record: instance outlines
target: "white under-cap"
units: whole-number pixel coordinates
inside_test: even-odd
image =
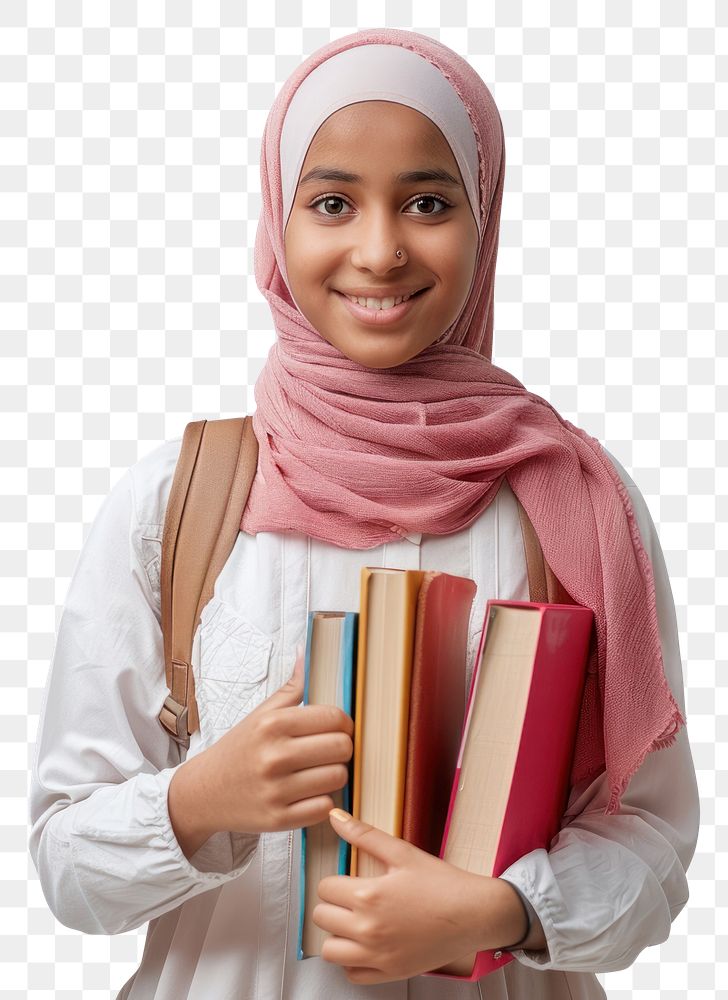
[[[347,105],[372,100],[392,101],[411,107],[431,119],[444,135],[456,159],[479,232],[482,232],[478,174],[479,166],[476,140],[468,113],[455,90],[443,74],[426,59],[409,49],[393,44],[362,44],[337,53],[316,67],[299,86],[290,102],[282,128],[280,147],[284,232],[290,214],[303,163],[309,146],[318,129],[331,114]]]

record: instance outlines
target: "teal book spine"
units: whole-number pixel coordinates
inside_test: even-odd
[[[344,712],[353,717],[359,612],[346,612],[342,617],[342,629],[337,676],[337,688],[336,703]],[[305,959],[302,946],[305,900],[306,838],[307,827],[302,827],[301,832],[301,839],[299,893],[299,918],[297,960]],[[310,659],[313,625],[315,611],[309,611],[305,651],[305,675],[303,705],[309,704]],[[345,839],[339,837],[338,874],[347,875],[349,871],[351,846]],[[349,778],[342,790],[343,807],[346,811],[351,812],[351,794],[353,774],[353,759],[348,762]]]

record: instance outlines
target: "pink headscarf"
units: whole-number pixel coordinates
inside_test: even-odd
[[[606,813],[618,812],[622,792],[648,752],[671,745],[685,720],[664,676],[652,566],[642,544],[629,495],[600,442],[559,415],[550,404],[492,362],[493,294],[505,160],[501,120],[490,92],[475,70],[451,49],[425,35],[403,29],[375,28],[351,33],[318,49],[297,68],[278,94],[264,128],[261,161],[262,209],[255,245],[255,278],[273,313],[277,339],[256,382],[253,424],[259,446],[259,466],[240,525],[245,532],[284,531],[304,533],[342,547],[365,549],[413,531],[444,535],[460,531],[476,520],[492,501],[505,477],[531,519],[550,567],[574,601],[594,609],[598,671],[587,675],[571,778],[573,784],[607,770],[610,792]],[[283,235],[283,192],[280,159],[281,136],[287,110],[298,88],[320,64],[353,46],[388,44],[407,49],[434,65],[455,89],[470,118],[479,156],[480,242],[472,286],[459,318],[435,343],[404,364],[385,370],[362,367],[327,342],[298,310],[286,281]],[[362,100],[372,100],[372,79],[361,80]]]

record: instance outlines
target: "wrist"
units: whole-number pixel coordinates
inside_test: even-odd
[[[517,896],[526,919],[525,927],[522,934],[517,939],[513,939],[508,945],[504,946],[507,950],[511,950],[524,947],[532,935],[532,917],[535,913],[523,894],[511,883],[506,882]]]
[[[546,947],[545,938],[541,924],[537,916],[529,923],[529,914],[517,890],[508,881],[495,877],[477,876],[474,877],[474,897],[476,907],[475,924],[479,933],[476,949],[485,950],[519,948],[538,950]]]
[[[212,835],[218,831],[218,825],[214,820],[215,814],[213,788],[208,779],[205,756],[208,751],[202,753],[188,760],[178,767],[169,784],[167,802],[169,816],[173,831],[182,851],[189,860]]]
[[[525,915],[526,923],[523,934],[519,937],[499,946],[509,951],[516,950],[526,950],[539,951],[547,948],[547,943],[542,924],[533,906],[522,890],[508,880],[500,878],[496,880],[508,887],[519,902]]]

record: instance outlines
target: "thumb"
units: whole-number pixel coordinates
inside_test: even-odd
[[[305,657],[304,647],[299,643],[296,647],[296,657],[293,670],[288,680],[269,696],[264,703],[268,708],[283,707],[300,704],[303,698],[305,679],[305,673],[304,669]]]
[[[336,833],[343,839],[393,867],[402,867],[413,850],[420,850],[413,845],[363,821],[356,819],[343,809],[335,808],[329,811],[330,822]]]

